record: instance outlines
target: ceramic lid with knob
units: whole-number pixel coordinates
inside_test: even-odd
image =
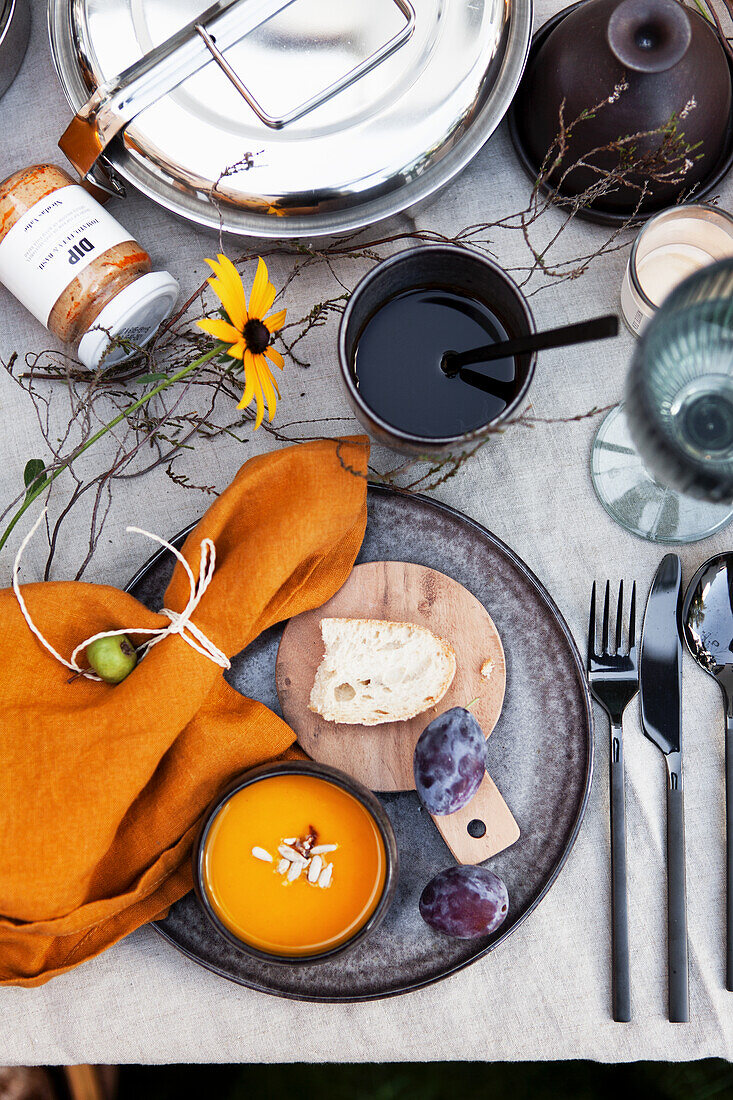
[[[550,173],[547,182],[565,197],[594,192],[593,211],[613,217],[647,216],[694,194],[699,197],[730,164],[733,127],[731,104],[731,65],[713,25],[692,8],[673,0],[586,0],[560,12],[538,35],[518,95],[511,109],[514,142],[528,167],[537,175],[559,133],[561,112],[567,129],[563,160]]]
[[[271,0],[220,0],[204,12],[202,0],[50,0],[49,21],[55,64],[76,117],[61,146],[82,174],[104,172],[113,190],[129,182],[169,209],[196,223],[242,235],[281,237],[329,235],[368,225],[420,201],[444,185],[468,163],[498,125],[519,83],[530,40],[532,0]]]

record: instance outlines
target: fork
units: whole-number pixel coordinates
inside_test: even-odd
[[[612,996],[613,1020],[626,1023],[631,1020],[627,878],[625,794],[622,720],[625,709],[639,690],[637,645],[635,631],[636,583],[633,584],[629,612],[627,649],[622,649],[624,600],[623,580],[619,585],[615,627],[610,631],[610,582],[606,581],[600,653],[596,651],[596,583],[593,584],[589,622],[587,670],[592,695],[607,713],[610,723],[610,810],[611,844],[612,934]],[[615,645],[612,653],[609,640],[610,633],[615,634]]]

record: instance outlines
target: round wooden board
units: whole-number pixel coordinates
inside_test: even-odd
[[[412,761],[415,743],[423,729],[436,715],[454,706],[477,701],[470,707],[488,737],[496,724],[503,704],[506,681],[505,657],[499,633],[485,608],[465,587],[438,571],[419,565],[401,562],[374,562],[356,566],[342,588],[324,605],[291,619],[284,632],[277,656],[276,681],[284,718],[295,731],[300,744],[311,757],[352,774],[375,791],[414,790]],[[458,659],[455,679],[438,705],[410,720],[369,727],[329,723],[307,708],[315,675],[324,653],[320,624],[323,617],[380,619],[421,624],[451,643]],[[489,659],[494,665],[489,679],[481,675],[481,666]]]

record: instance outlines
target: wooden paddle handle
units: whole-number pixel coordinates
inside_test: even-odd
[[[482,862],[515,843],[520,834],[519,827],[496,785],[487,773],[474,797],[467,806],[451,815],[432,818],[456,861],[462,864],[474,864]]]

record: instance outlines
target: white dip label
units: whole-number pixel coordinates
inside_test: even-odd
[[[79,274],[107,250],[132,239],[131,235],[79,185],[69,185],[53,192],[35,204],[16,223],[0,243],[0,281],[46,326],[53,308],[65,290]]]

